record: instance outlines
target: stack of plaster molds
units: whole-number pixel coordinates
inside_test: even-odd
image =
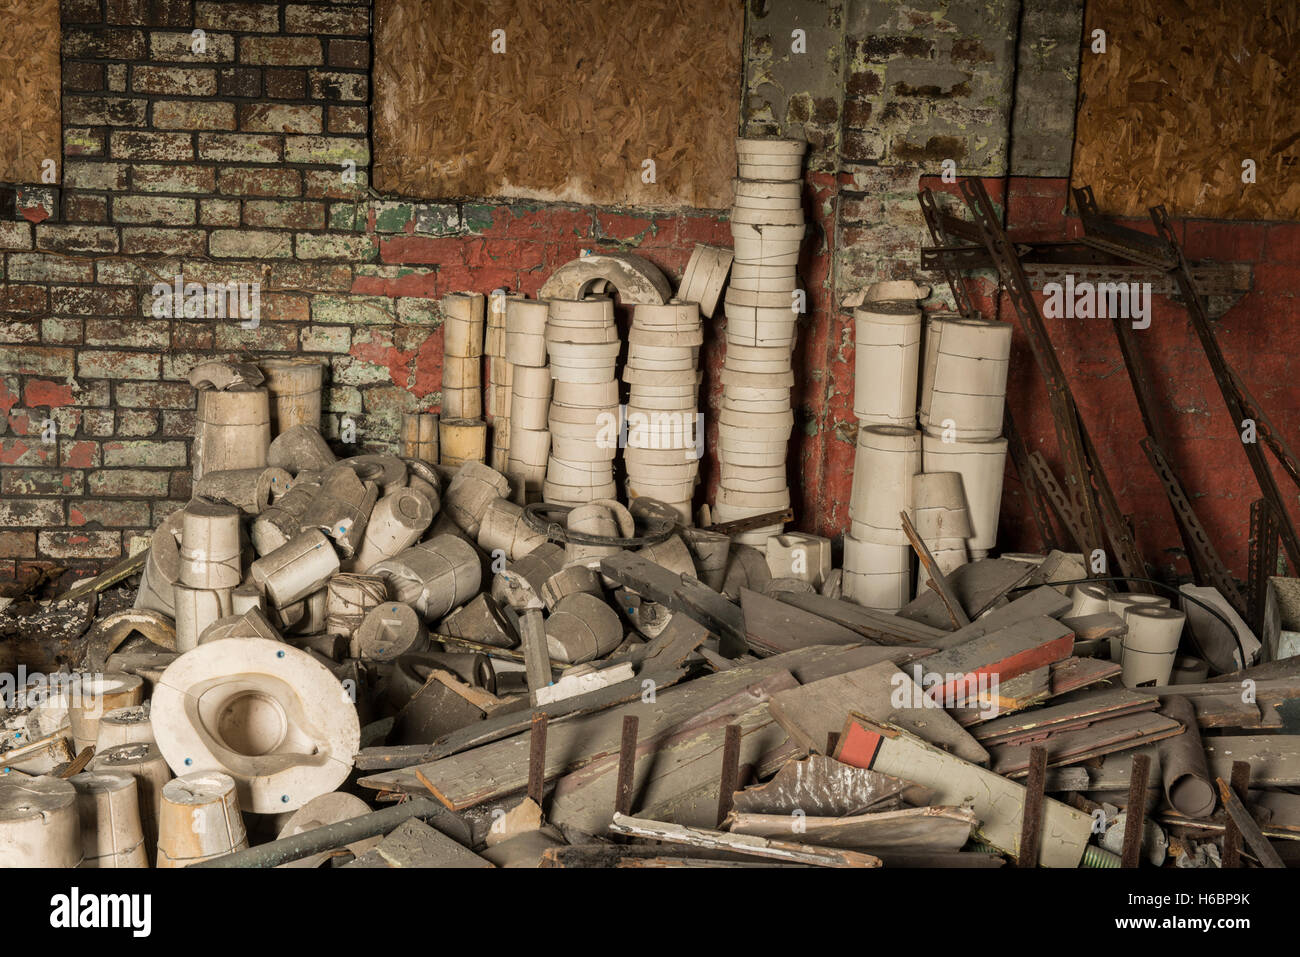
[[[922,471],[921,434],[916,428],[917,392],[922,316],[916,300],[928,293],[910,282],[878,283],[869,288],[864,304],[855,311],[856,334],[854,412],[859,425],[849,512],[851,523],[844,541],[843,597],[874,609],[895,612],[911,599],[912,552],[899,514],[914,515],[914,477]]]
[[[727,522],[787,508],[791,504],[787,476],[787,452],[794,419],[789,395],[793,384],[791,358],[801,301],[795,269],[804,232],[801,173],[804,142],[777,138],[737,140],[740,179],[736,179],[731,224],[735,254],[724,304],[727,349],[723,369],[718,451],[720,474],[713,516],[716,521]],[[763,549],[771,535],[781,532],[781,523],[738,534],[736,541]]]
[[[506,353],[510,358],[512,372],[509,452],[505,473],[512,483],[515,502],[525,504],[541,500],[550,451],[549,413],[552,390],[551,372],[548,365],[545,335],[549,308],[546,302],[510,296],[506,302]]]
[[[639,305],[634,308],[624,378],[630,390],[627,408],[627,439],[624,457],[627,470],[627,497],[649,496],[672,506],[688,526],[691,522],[691,501],[696,487],[704,439],[701,418],[698,413],[699,351],[704,337],[697,303],[674,300],[664,305]]]
[[[442,417],[440,423],[440,452],[443,465],[454,467],[466,461],[484,461],[486,457],[487,424],[482,418],[482,368],[485,329],[485,298],[482,294],[452,293],[442,299],[444,350],[442,377]]]
[[[509,297],[502,288],[493,292],[488,298],[485,347],[488,378],[485,387],[485,417],[490,427],[492,442],[491,467],[504,472],[508,463],[511,429],[510,421],[512,393],[513,363],[507,358],[506,339],[506,318]]]
[[[1001,435],[1012,332],[1008,323],[939,315],[928,320],[922,370],[919,418],[923,431],[923,465],[926,472],[960,472],[972,530],[965,543],[971,559],[984,558],[996,542],[1007,442]]]
[[[614,372],[621,345],[611,298],[600,296],[580,300],[550,299],[545,335],[553,387],[548,417],[551,445],[543,491],[546,502],[575,505],[601,498],[613,498],[616,493],[612,467],[617,454],[620,429],[618,385]]]

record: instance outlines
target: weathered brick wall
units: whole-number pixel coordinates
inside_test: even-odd
[[[459,289],[535,291],[551,270],[589,247],[637,245],[678,276],[693,241],[729,241],[716,215],[637,216],[561,207],[420,202],[376,197],[368,188],[369,3],[266,3],[157,0],[63,0],[64,155],[61,188],[24,188],[14,220],[0,223],[4,273],[0,294],[0,574],[12,574],[32,562],[55,563],[83,572],[117,558],[190,495],[189,449],[196,399],[184,376],[199,359],[211,356],[308,354],[328,364],[325,431],[336,439],[344,416],[355,423],[358,448],[393,448],[402,411],[438,408],[441,373],[440,295]],[[153,285],[179,277],[191,283],[260,283],[261,317],[255,329],[235,319],[155,315]]]

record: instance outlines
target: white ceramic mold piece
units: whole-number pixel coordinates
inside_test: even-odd
[[[940,540],[952,544],[926,543],[940,571],[946,576],[969,561],[969,556],[964,540]],[[924,568],[918,565],[915,595],[918,597],[931,588],[929,577]]]
[[[480,588],[482,571],[478,553],[470,543],[456,536],[443,534],[411,547],[370,569],[370,574],[382,576],[387,580],[391,594],[399,602],[410,604],[426,620],[437,620],[459,605],[469,600]]]
[[[696,243],[678,289],[677,298],[685,302],[698,303],[700,314],[707,318],[712,318],[734,259],[733,251],[725,248]]]
[[[320,485],[302,514],[301,527],[304,531],[314,529],[323,533],[331,539],[344,557],[353,557],[360,546],[364,535],[366,523],[380,492],[379,484],[359,477],[355,468],[345,463],[340,463],[325,472]]]
[[[282,468],[299,478],[301,473],[307,471],[323,471],[336,463],[336,457],[322,436],[318,427],[314,425],[299,425],[283,431],[272,441],[267,454],[267,465]]]
[[[268,453],[271,437],[268,392],[262,388],[245,391],[202,391],[198,392],[194,442],[192,452],[194,481],[200,480],[206,472],[265,467],[268,463]]]
[[[323,827],[360,817],[369,814],[372,810],[366,802],[356,796],[341,792],[334,792],[314,798],[291,815],[280,828],[277,837],[283,839]],[[278,867],[295,869],[320,867],[336,851],[325,851],[314,855],[284,864]],[[360,857],[383,841],[383,835],[370,837],[344,845],[355,857]]]
[[[477,540],[480,547],[490,554],[499,551],[510,561],[514,561],[541,546],[547,539],[546,534],[534,529],[526,522],[522,506],[500,497],[492,502],[484,515],[480,526]]]
[[[82,861],[82,845],[74,787],[68,781],[50,776],[31,777],[17,774],[0,775],[0,868],[76,868]]]
[[[1123,639],[1122,673],[1121,678],[1124,685],[1130,688],[1145,684],[1166,685],[1169,681],[1186,617],[1183,612],[1165,606],[1146,604],[1128,607],[1124,617],[1129,629]]]
[[[566,527],[568,531],[603,537],[632,537],[635,533],[634,521],[629,509],[614,500],[595,500],[573,509],[567,516]],[[617,546],[590,545],[570,542],[565,547],[565,565],[583,565],[593,568],[598,567],[601,559],[620,550]]]
[[[326,587],[326,633],[348,636],[353,634],[369,610],[388,600],[387,583],[382,576],[344,573],[330,577]]]
[[[378,499],[367,524],[362,546],[353,563],[356,568],[363,571],[415,543],[432,522],[433,510],[427,498],[411,488],[400,488]]]
[[[558,603],[569,595],[581,593],[602,597],[603,593],[600,575],[593,569],[583,565],[570,565],[548,578],[539,592],[548,611],[553,611]]]
[[[921,435],[916,430],[894,425],[870,425],[859,428],[850,505],[854,537],[882,544],[905,546],[908,540],[902,526],[899,512],[907,512],[911,518],[913,503],[913,477],[921,471]]]
[[[157,841],[159,812],[161,807],[163,786],[172,778],[172,772],[156,742],[138,742],[113,746],[97,752],[90,765],[91,771],[129,774],[136,779],[140,819],[144,835],[147,855],[152,859]]]
[[[288,471],[278,467],[209,472],[194,485],[194,497],[231,505],[250,515],[258,514],[278,498],[287,492],[293,480]]]
[[[105,712],[99,723],[95,746],[97,753],[118,745],[137,743],[150,743],[154,741],[150,716],[150,705],[147,701],[141,704],[115,708]]]
[[[934,431],[952,429],[957,438],[965,440],[983,440],[995,438],[1001,434],[1008,371],[1012,329],[1009,323],[942,316],[930,318],[927,328],[919,415],[922,426]]]
[[[921,311],[912,302],[881,302],[860,307],[854,312],[856,327],[854,396],[854,412],[859,419],[869,423],[914,426],[916,420],[918,375],[921,337]]]
[[[152,719],[158,746],[171,768],[178,772],[220,771],[236,779],[240,806],[257,813],[292,811],[317,795],[333,790],[346,779],[359,745],[359,718],[348,692],[330,670],[306,652],[283,643],[254,638],[229,638],[205,644],[179,657],[165,670],[154,691]]]
[[[967,542],[974,560],[976,550],[995,548],[1007,449],[1007,441],[1002,438],[978,442],[955,441],[945,442],[943,438],[925,433],[922,439],[923,450],[922,459],[925,470],[932,472],[956,471],[961,474],[974,535]]]
[[[176,647],[178,651],[183,652],[197,646],[199,637],[205,629],[218,620],[234,613],[231,601],[232,589],[213,590],[192,588],[178,583],[172,590],[175,609]]]
[[[553,543],[547,542],[515,562],[510,563],[506,568],[494,576],[491,587],[491,597],[499,604],[508,606],[518,611],[530,608],[544,608],[541,590],[547,580],[564,568],[564,549]]]
[[[139,675],[122,673],[96,674],[78,674],[73,680],[68,700],[68,716],[75,747],[78,752],[96,744],[101,719],[107,711],[141,704],[144,694],[144,681]]]
[[[253,521],[250,532],[255,551],[260,555],[266,555],[283,545],[299,533],[303,518],[320,488],[320,472],[299,472],[286,495],[259,514]]]
[[[858,540],[847,534],[844,539],[843,598],[865,607],[894,613],[911,599],[911,551],[909,546],[888,545]]]
[[[510,481],[499,472],[481,463],[465,462],[449,483],[443,497],[443,514],[448,516],[471,538],[476,537],[483,515],[495,499],[510,495]]]
[[[506,303],[506,348],[505,355],[516,367],[540,367],[546,364],[545,330],[549,310],[546,301],[518,299],[511,296]]]
[[[264,613],[267,611],[266,599],[260,588],[250,578],[231,591],[231,598],[232,614],[241,615],[251,610],[255,609]]]
[[[70,781],[77,793],[76,801],[80,826],[83,858],[81,866],[89,868],[146,868],[148,863],[141,821],[137,781],[131,775],[123,773],[99,772],[83,772],[73,776]]]
[[[173,588],[179,581],[180,571],[179,542],[182,513],[177,511],[168,516],[154,531],[150,539],[150,548],[141,577],[141,581],[133,606],[138,609],[155,610],[172,618],[175,614]]]
[[[930,285],[920,285],[911,280],[888,280],[870,284],[865,290],[863,301],[869,303],[884,301],[909,301],[913,302],[925,299],[929,296],[931,289]]]
[[[324,587],[326,581],[340,570],[339,556],[327,538],[317,529],[311,527],[278,549],[252,563],[250,573],[254,581],[264,590],[272,606],[281,609]]]
[[[367,612],[352,637],[352,650],[357,658],[368,661],[392,661],[404,655],[425,651],[429,648],[429,636],[425,626],[413,608],[401,602],[387,601],[376,606]]]
[[[593,292],[603,292],[609,285],[617,289],[621,301],[626,304],[661,304],[671,298],[671,285],[658,267],[643,257],[633,253],[607,252],[580,257],[558,268],[544,283],[538,293],[540,299],[580,299]]]
[[[545,624],[548,651],[552,659],[568,664],[578,664],[604,657],[613,651],[623,641],[623,627],[618,614],[602,599],[591,594],[580,592],[565,596],[555,606]]]
[[[231,776],[217,771],[200,771],[181,776],[164,786],[160,818],[157,864],[158,868],[183,868],[248,847],[247,835],[240,809],[236,783]]]
[[[180,582],[190,588],[203,589],[233,589],[242,581],[240,523],[240,510],[231,505],[197,499],[190,502],[182,512],[182,539],[180,549]]]
[[[773,578],[792,578],[807,582],[818,588],[824,582],[832,567],[830,539],[814,535],[795,532],[773,536],[768,539],[765,551],[767,563]]]
[[[1150,606],[1155,607],[1170,607],[1170,600],[1163,596],[1141,593],[1131,593],[1109,592],[1107,600],[1107,610],[1127,621],[1128,612],[1133,608]],[[1125,639],[1121,636],[1109,639],[1111,660],[1121,662]]]
[[[486,456],[487,444],[487,422],[477,419],[450,419],[444,418],[439,421],[441,465],[452,467],[457,467],[468,461],[483,462]]]
[[[303,357],[259,360],[258,365],[264,376],[269,398],[271,433],[273,437],[294,426],[305,425],[318,429],[321,423],[322,403],[323,365],[320,361]]]
[[[1110,610],[1109,599],[1114,595],[1107,585],[1099,582],[1077,584],[1071,587],[1070,592],[1072,603],[1070,610],[1065,617],[1076,617],[1104,613]]]
[[[955,472],[922,472],[913,476],[913,520],[918,534],[927,543],[954,539],[963,541],[972,535],[972,527],[961,475]]]

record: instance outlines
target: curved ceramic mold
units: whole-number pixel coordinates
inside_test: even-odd
[[[707,318],[712,318],[734,259],[733,250],[704,244],[696,244],[689,259],[677,292],[677,298],[685,302],[698,304],[700,314]]]
[[[865,607],[894,613],[911,599],[911,550],[909,545],[891,545],[859,540],[850,535],[844,537],[843,597]]]
[[[352,642],[356,651],[356,657],[369,661],[392,661],[404,655],[428,650],[429,638],[427,630],[413,608],[400,602],[386,601],[367,611],[354,633]]]
[[[159,814],[162,800],[162,788],[172,777],[172,772],[156,742],[138,742],[113,746],[97,752],[90,765],[91,771],[129,774],[136,780],[140,819],[145,841],[146,854],[152,860],[157,843]]]
[[[609,252],[585,256],[568,262],[552,273],[538,292],[538,298],[548,300],[561,299],[576,300],[592,293],[602,293],[609,285],[617,289],[621,301],[626,304],[661,304],[672,298],[671,286],[659,268],[645,258],[633,253]]]
[[[277,835],[278,839],[283,839],[313,830],[367,815],[373,811],[367,803],[356,796],[340,792],[334,792],[316,797],[292,814],[284,823]],[[329,850],[280,865],[278,867],[296,869],[318,867],[338,851]],[[380,836],[366,838],[344,845],[353,856],[358,858],[375,847],[384,839]]]
[[[197,646],[200,635],[213,623],[234,613],[231,598],[233,589],[197,589],[177,583],[173,589],[176,632],[176,651],[184,652]]]
[[[913,520],[917,533],[928,544],[942,540],[963,540],[962,554],[965,555],[964,540],[972,535],[972,528],[960,472],[922,472],[913,476]]]
[[[176,659],[162,675],[154,691],[152,720],[159,748],[172,769],[183,774],[200,771],[224,772],[236,780],[240,806],[259,814],[294,810],[319,794],[332,791],[348,777],[360,740],[358,716],[350,696],[336,677],[311,655],[283,643],[257,638],[229,638],[206,643]]]
[[[1109,612],[1109,600],[1113,593],[1106,584],[1098,583],[1080,583],[1071,587],[1070,594],[1072,601],[1071,607],[1066,617],[1075,617]]]
[[[485,325],[485,296],[479,293],[449,293],[441,299],[444,336],[444,357],[479,357],[483,356]]]
[[[282,609],[323,587],[328,579],[340,571],[339,557],[327,538],[317,528],[310,528],[274,551],[252,563],[250,570],[251,577],[264,591],[273,607]]]

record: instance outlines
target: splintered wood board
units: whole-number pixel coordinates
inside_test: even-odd
[[[35,184],[42,182],[42,163],[47,158],[55,161],[57,173],[62,170],[60,91],[60,16],[58,0],[0,0],[0,116],[4,116],[5,132],[0,138],[0,183]]]
[[[1294,219],[1300,215],[1300,107],[1295,96],[1295,67],[1300,58],[1300,4],[1270,0],[1089,0],[1086,10],[1072,178],[1074,186],[1092,185],[1103,213],[1148,219],[1148,207],[1163,203],[1172,217],[1259,219]],[[1250,158],[1256,165],[1256,183],[1242,183],[1242,162]],[[1093,33],[1105,30],[1106,52],[1092,53]]]
[[[381,192],[420,197],[513,197],[577,203],[720,209],[731,205],[741,90],[743,18],[742,0],[638,0],[633,5],[621,0],[377,0],[374,38],[373,181]],[[644,160],[654,160],[654,182],[646,182]]]

